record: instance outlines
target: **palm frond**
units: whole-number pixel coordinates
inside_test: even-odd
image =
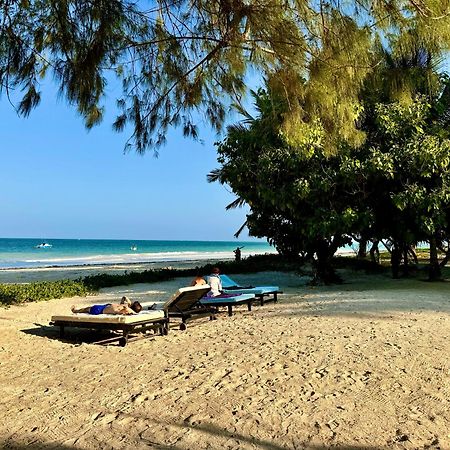
[[[215,169],[211,170],[211,172],[207,174],[207,182],[209,183],[218,182],[216,181],[221,182],[222,170],[223,169],[217,168],[219,169]]]
[[[243,123],[247,124],[252,122],[256,120],[255,119],[245,108],[242,104],[238,103],[232,103],[231,106],[234,109],[242,116],[243,116]]]
[[[244,222],[244,223],[237,231],[234,235],[234,237],[238,238],[241,233],[246,226],[247,226],[247,221]]]
[[[228,210],[233,209],[240,207],[243,207],[245,204],[245,200],[239,197],[236,199],[228,205],[227,205],[225,209],[228,211]]]

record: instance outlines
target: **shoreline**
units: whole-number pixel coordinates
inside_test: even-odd
[[[173,269],[192,269],[203,266],[207,264],[216,264],[222,261],[230,261],[234,260],[234,256],[230,256],[219,259],[214,258],[162,261],[153,261],[101,263],[69,265],[54,265],[34,267],[10,267],[0,268],[0,283],[24,283],[40,281],[52,281],[66,279],[75,279],[89,275],[100,274],[120,274],[131,271],[137,271],[141,272],[146,270],[170,268]],[[335,256],[351,256],[355,254],[354,250],[341,249],[336,252]],[[274,253],[261,253],[242,256],[244,258],[249,256],[270,255]]]
[[[54,265],[30,267],[10,267],[0,268],[0,273],[3,271],[28,271],[51,270],[66,270],[74,269],[78,270],[84,268],[88,269],[93,268],[112,268],[126,266],[158,265],[158,268],[163,268],[170,267],[166,264],[173,263],[169,266],[174,268],[174,265],[181,264],[206,263],[206,264],[212,261],[218,261],[215,259],[196,259],[192,260],[160,261],[154,261],[150,262],[146,261],[129,262],[107,263],[82,264],[66,265]],[[224,261],[228,261],[233,259],[232,257],[220,259]]]
[[[217,260],[197,260],[164,262],[155,262],[102,264],[71,266],[55,266],[28,268],[8,268],[0,269],[0,283],[25,283],[43,281],[53,281],[67,279],[73,280],[90,275],[103,274],[122,274],[126,272],[135,271],[141,272],[146,270],[170,268],[173,269],[186,269],[199,267],[211,263],[217,263]],[[232,260],[232,258],[222,260],[227,261]]]

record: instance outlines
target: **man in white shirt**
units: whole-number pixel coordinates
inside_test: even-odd
[[[208,283],[212,289],[208,292],[207,296],[212,297],[210,296],[215,297],[221,295],[222,291],[222,283],[220,277],[220,272],[219,268],[215,267],[214,269],[213,267],[212,273],[208,278]]]

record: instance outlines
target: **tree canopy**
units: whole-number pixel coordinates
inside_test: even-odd
[[[337,249],[352,240],[384,242],[390,252],[394,276],[398,276],[398,270],[401,259],[407,265],[410,249],[420,242],[429,242],[431,251],[430,278],[439,278],[440,266],[436,252],[439,247],[448,253],[441,265],[449,259],[450,219],[450,129],[447,124],[450,104],[448,96],[449,82],[447,76],[436,77],[431,90],[429,85],[421,83],[422,76],[417,76],[414,98],[409,102],[400,102],[369,85],[362,100],[365,105],[364,114],[359,125],[368,135],[364,144],[354,147],[342,139],[333,155],[328,153],[325,139],[326,129],[320,120],[316,121],[295,145],[284,138],[278,127],[287,108],[286,100],[267,88],[254,93],[258,116],[229,127],[226,137],[218,146],[220,168],[210,173],[209,180],[228,184],[238,197],[236,204],[247,202],[251,209],[246,221],[252,235],[266,237],[283,255],[315,257],[318,277],[327,281],[336,280],[329,261]],[[429,67],[416,64],[417,75],[428,73]],[[386,68],[382,66],[378,70],[385,72]],[[427,97],[422,90],[430,92]]]
[[[450,0],[247,0],[174,0],[170,1],[92,0],[1,0],[0,5],[0,93],[16,99],[12,92],[22,92],[17,108],[20,114],[28,115],[41,99],[40,82],[48,73],[54,77],[61,94],[76,107],[89,128],[100,122],[104,114],[106,85],[115,76],[122,82],[122,95],[117,99],[118,115],[113,127],[120,131],[130,125],[133,133],[126,145],[141,152],[164,143],[168,129],[180,125],[186,136],[197,137],[198,130],[195,118],[199,113],[217,130],[221,129],[230,103],[241,104],[246,90],[246,77],[250,70],[258,71],[289,101],[279,126],[286,142],[299,145],[319,118],[326,132],[324,139],[328,152],[336,148],[336,140],[344,138],[351,146],[359,145],[366,136],[357,125],[362,109],[360,92],[365,81],[383,61],[376,48],[394,50],[397,59],[407,58],[415,47],[425,48],[427,54],[443,55],[450,47]],[[396,89],[405,96],[409,88],[408,79],[401,74],[392,80]]]

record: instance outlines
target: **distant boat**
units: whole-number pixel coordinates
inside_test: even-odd
[[[130,250],[135,251],[137,251],[137,246],[136,245],[132,245],[130,248]]]
[[[52,247],[52,245],[48,243],[44,242],[42,243],[41,243],[35,246],[35,248],[48,248]]]

